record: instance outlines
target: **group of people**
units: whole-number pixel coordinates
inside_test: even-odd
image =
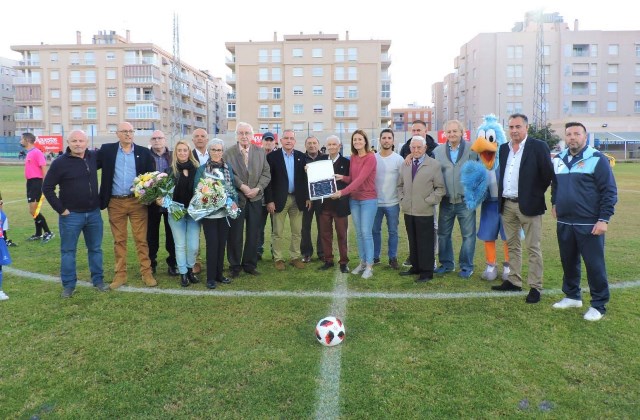
[[[84,233],[93,285],[102,292],[127,284],[127,221],[131,226],[143,283],[154,287],[160,238],[159,227],[164,219],[168,274],[179,276],[182,287],[199,281],[196,275],[201,272],[199,239],[202,226],[206,244],[206,287],[229,283],[243,272],[258,277],[258,261],[263,259],[266,221],[271,218],[271,252],[276,270],[303,269],[313,258],[312,225],[315,216],[317,233],[315,248],[323,271],[334,268],[333,230],[337,237],[339,270],[371,279],[375,263],[380,264],[382,220],[386,218],[388,234],[387,250],[389,267],[398,270],[398,224],[402,210],[409,246],[408,268],[399,275],[412,276],[420,283],[456,270],[452,242],[453,223],[458,219],[462,240],[458,261],[458,276],[467,280],[474,272],[476,210],[466,204],[460,173],[465,163],[479,158],[464,138],[464,125],[455,119],[444,123],[445,143],[438,145],[427,133],[424,121],[413,121],[412,136],[397,154],[394,150],[394,132],[388,128],[380,132],[379,151],[374,153],[366,132],[358,129],[351,134],[349,159],[341,155],[342,144],[338,136],[328,136],[322,154],[319,140],[312,135],[305,140],[305,153],[295,149],[297,135],[292,129],[283,131],[278,149],[273,133],[264,133],[261,147],[253,143],[254,133],[250,123],[239,122],[236,129],[237,143],[226,150],[222,139],[209,139],[206,130],[198,129],[192,133],[193,149],[187,141],[179,141],[171,152],[162,131],[153,131],[149,148],[133,143],[134,128],[127,121],[117,125],[118,142],[105,144],[97,151],[88,150],[86,133],[78,130],[69,133],[67,153],[54,161],[45,176],[43,160],[33,148],[33,136],[26,132],[21,139],[27,150],[25,169],[29,206],[38,202],[40,189],[60,218],[62,297],[72,296],[77,280],[75,259],[79,234]],[[551,160],[547,143],[527,136],[529,122],[524,114],[512,114],[508,124],[509,141],[498,149],[499,169],[497,179],[499,221],[510,260],[501,284],[491,287],[497,291],[521,291],[523,285],[521,231],[529,257],[527,303],[539,303],[542,289],[543,265],[540,243],[546,191],[552,185],[553,216],[558,218],[558,237],[564,274],[563,287],[566,297],[553,306],[557,308],[582,307],[580,291],[580,260],[584,259],[593,302],[584,319],[597,320],[604,315],[609,297],[604,257],[604,236],[617,199],[615,181],[606,158],[586,144],[586,128],[580,123],[567,123],[565,136],[568,148]],[[218,179],[240,211],[232,218],[225,206],[197,221],[189,214],[176,221],[166,209],[173,201],[187,208],[202,177]],[[171,194],[146,207],[131,192],[134,177],[150,171],[167,172],[177,185]],[[310,200],[306,170],[310,163],[329,159],[333,165],[337,190],[325,200]],[[103,229],[100,211],[106,208],[114,241],[115,275],[109,287],[104,282],[101,245]],[[350,271],[347,242],[349,214],[355,228],[359,263]],[[32,209],[37,231],[31,239],[49,240],[52,235],[43,216]],[[290,229],[289,252],[285,257],[284,227],[288,216]],[[228,277],[224,275],[225,253],[229,264]],[[102,169],[100,188],[97,179],[98,169]]]

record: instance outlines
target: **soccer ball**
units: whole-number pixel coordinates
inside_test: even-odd
[[[345,337],[345,327],[341,320],[333,316],[329,316],[320,320],[317,325],[315,330],[315,334],[318,341],[325,346],[334,346],[341,343]]]

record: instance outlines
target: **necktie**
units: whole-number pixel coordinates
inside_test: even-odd
[[[419,161],[418,159],[414,159],[413,161],[412,170],[412,179],[414,179],[417,172],[418,167],[419,165]]]
[[[248,167],[248,149],[242,148],[241,150],[242,152],[245,165],[246,166]]]

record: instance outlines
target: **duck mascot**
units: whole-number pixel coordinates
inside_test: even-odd
[[[472,145],[471,150],[477,152],[480,161],[470,161],[464,164],[461,170],[461,182],[463,186],[467,207],[471,210],[481,205],[480,220],[477,237],[484,242],[486,267],[481,277],[486,280],[491,281],[496,279],[498,275],[496,247],[496,241],[499,233],[503,242],[504,254],[504,260],[502,274],[502,279],[507,280],[510,270],[507,244],[498,205],[498,179],[499,173],[497,153],[500,145],[507,142],[503,127],[499,124],[495,115],[491,114],[483,117],[483,122],[478,129],[476,139]]]

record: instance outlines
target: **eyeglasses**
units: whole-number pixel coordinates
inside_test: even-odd
[[[211,148],[210,150],[209,148],[209,151],[218,153],[223,152],[223,149],[215,149]]]
[[[117,132],[124,134],[133,134],[134,132],[134,130],[120,130]]]
[[[248,136],[252,135],[252,132],[251,132],[245,131],[247,132],[237,132],[237,135],[242,136],[246,136],[244,135]]]
[[[152,137],[151,140],[153,141],[157,140],[161,140],[165,138],[166,137]]]

